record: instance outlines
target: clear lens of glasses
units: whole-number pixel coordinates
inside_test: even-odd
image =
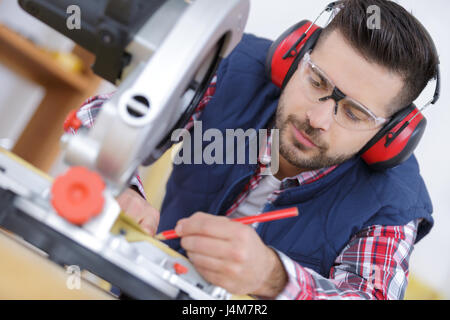
[[[377,128],[387,121],[387,119],[377,117],[369,110],[354,100],[348,97],[346,97],[338,101],[333,113],[334,118],[337,123],[343,127],[353,130],[369,130]],[[322,103],[319,99],[330,96],[332,93],[335,87],[334,85],[319,68],[312,63],[308,54],[307,53],[300,63],[300,80],[303,91],[307,98],[312,102],[320,104]]]

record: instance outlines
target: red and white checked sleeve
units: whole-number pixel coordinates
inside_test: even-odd
[[[376,225],[367,228],[354,235],[347,245],[336,259],[328,279],[310,269],[302,266],[281,252],[276,250],[284,266],[289,278],[288,282],[284,289],[276,298],[280,300],[320,300],[343,299],[375,299],[380,300],[403,299],[407,285],[409,270],[409,260],[417,233],[418,219],[403,226],[384,226]]]

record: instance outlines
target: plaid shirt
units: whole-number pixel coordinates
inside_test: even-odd
[[[337,257],[327,279],[313,270],[305,267],[290,258],[280,251],[276,251],[288,275],[288,283],[276,299],[289,300],[315,299],[319,300],[330,299],[402,299],[406,290],[409,271],[409,260],[415,241],[419,221],[415,220],[403,226],[388,226],[374,225],[360,231],[354,235]],[[268,201],[274,201],[279,194],[290,188],[308,184],[321,178],[336,168],[336,166],[313,171],[304,172],[294,177],[284,179],[279,190],[275,190],[270,196]],[[91,127],[102,104],[111,97],[111,94],[93,97],[87,100],[76,114],[84,126]],[[270,142],[266,152],[266,161],[260,161],[260,166],[231,207],[227,210],[226,215],[230,215],[246,198],[251,191],[257,187],[262,177],[261,172],[268,166],[267,155],[270,159]],[[202,111],[214,95],[217,79],[215,76],[191,119],[185,128],[190,129],[195,121],[199,119]],[[144,189],[138,175],[131,181],[141,192],[145,196]]]
[[[256,171],[230,208],[226,211],[225,215],[228,216],[232,215],[235,211],[244,201],[250,193],[253,190],[258,187],[259,183],[263,177],[262,173],[270,167],[271,159],[271,149],[272,141],[270,133],[267,138],[267,144],[260,152],[258,159],[258,163],[259,165]],[[280,189],[273,191],[268,197],[267,201],[272,202],[285,190],[294,187],[311,183],[319,179],[334,170],[338,165],[333,166],[311,171],[303,172],[293,177],[286,178],[281,182]],[[254,224],[255,227],[258,224]]]

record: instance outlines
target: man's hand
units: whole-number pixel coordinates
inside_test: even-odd
[[[123,211],[140,225],[143,230],[147,232],[152,236],[155,235],[159,222],[160,217],[160,213],[155,209],[140,195],[135,191],[131,189],[128,189],[118,196],[117,200],[122,210]]]
[[[179,220],[175,229],[176,233],[182,237],[181,245],[186,251],[188,257],[198,271],[207,281],[224,288],[233,294],[252,294],[265,297],[275,297],[280,293],[287,283],[287,276],[282,264],[274,250],[266,246],[252,227],[233,221],[226,217],[220,217],[200,212],[198,212],[188,218]]]

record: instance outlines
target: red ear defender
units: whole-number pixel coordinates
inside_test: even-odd
[[[297,68],[299,62],[305,53],[313,48],[318,39],[322,29],[318,25],[313,25],[306,35],[297,45],[295,50],[289,51],[308,29],[312,23],[311,21],[304,20],[292,26],[273,42],[268,52],[265,65],[266,74],[276,86],[282,88],[286,85],[290,78]],[[287,57],[284,55],[290,55]]]
[[[359,153],[361,157],[371,169],[378,170],[384,170],[398,165],[409,158],[418,144],[424,132],[427,121],[413,103],[412,105],[395,114],[391,120],[373,137]]]

